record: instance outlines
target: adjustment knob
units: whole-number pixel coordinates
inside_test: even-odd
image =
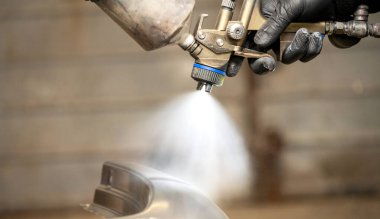
[[[232,10],[234,10],[235,6],[235,0],[223,0],[222,5],[224,7],[228,8]]]
[[[230,38],[235,40],[239,40],[243,38],[245,34],[245,30],[244,26],[240,23],[236,22],[232,23],[230,23],[227,28],[227,33]]]

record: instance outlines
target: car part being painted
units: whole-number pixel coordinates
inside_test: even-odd
[[[184,182],[155,170],[140,166],[130,164],[125,166],[109,162],[103,165],[101,181],[101,185],[96,189],[93,203],[84,206],[86,210],[101,216],[108,218],[135,219],[199,219],[228,219],[228,217],[210,200],[204,196],[192,186]]]

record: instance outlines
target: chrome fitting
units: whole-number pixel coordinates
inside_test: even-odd
[[[377,24],[373,24],[369,25],[369,35],[376,38],[380,38],[380,23],[375,23]]]
[[[190,34],[188,34],[177,44],[184,50],[188,50],[190,47],[194,45],[196,41],[195,40],[194,36]]]
[[[368,9],[369,11],[369,7],[366,5],[359,5],[357,9],[354,14],[354,20],[357,21],[368,21],[369,14]]]

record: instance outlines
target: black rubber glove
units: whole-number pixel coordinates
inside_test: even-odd
[[[278,40],[281,34],[292,21],[301,21],[305,22],[310,21],[332,20],[336,15],[336,8],[333,0],[261,0],[261,11],[264,16],[268,17],[267,21],[256,34],[254,38],[254,42],[256,45],[256,49],[266,51],[271,48],[274,42]],[[310,33],[307,29],[303,28],[296,33],[292,43],[289,46],[284,52],[282,62],[286,64],[290,64],[298,60],[305,62],[309,61],[316,57],[322,51],[323,37],[322,33]],[[263,70],[263,65],[267,64],[259,59],[257,60],[249,60],[250,66],[253,72],[261,74],[274,70],[272,69]],[[263,63],[260,66],[257,62]]]
[[[359,4],[366,4],[370,6],[370,12],[376,12],[380,10],[380,1],[376,0],[261,0],[261,11],[264,16],[268,17],[267,21],[255,36],[247,36],[247,45],[257,44],[253,47],[248,45],[248,47],[265,52],[269,50],[278,39],[281,34],[291,22],[308,22],[330,20],[346,21],[351,19],[350,17],[354,12]],[[284,52],[282,61],[286,64],[292,63],[298,60],[305,62],[309,61],[316,57],[322,50],[322,45],[323,37],[321,33],[309,33],[307,29],[300,29],[296,34],[292,43]],[[248,59],[252,71],[258,74],[262,74],[274,70],[276,64],[275,59],[265,58],[259,59]],[[243,58],[233,56],[227,70],[227,76],[235,76],[240,68]],[[343,40],[352,40],[347,39],[343,37]]]
[[[294,21],[319,21],[332,19],[335,15],[335,8],[333,0],[261,0],[261,10],[263,15],[268,18],[267,22],[260,29],[255,36],[254,40],[258,47],[263,49],[267,48],[273,44],[279,37],[289,24]]]
[[[264,16],[268,18],[267,22],[265,23],[257,33],[254,40],[258,47],[264,49],[269,47],[275,42],[290,23],[294,21],[299,22],[313,22],[329,20],[333,20],[346,21],[351,19],[350,17],[355,11],[360,4],[365,4],[369,6],[371,13],[380,11],[380,1],[376,0],[260,0],[261,4],[261,11]]]

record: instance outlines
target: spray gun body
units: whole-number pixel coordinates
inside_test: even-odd
[[[248,33],[255,33],[267,21],[260,11],[260,0],[245,0],[240,11],[240,15],[237,20],[232,20],[235,9],[235,0],[223,0],[215,27],[211,29],[203,29],[203,22],[207,15],[202,13],[192,34],[189,33],[189,23],[195,0],[91,0],[100,7],[146,50],[153,50],[171,44],[177,44],[183,49],[189,52],[195,60],[191,77],[198,82],[197,90],[205,87],[206,92],[211,92],[213,86],[222,86],[227,73],[227,69],[232,63],[235,57],[259,59],[266,58],[275,64],[275,58],[270,54],[250,49],[246,44]],[[292,41],[295,34],[300,28],[305,28],[312,32],[318,32],[329,35],[330,40],[336,47],[345,48],[354,45],[362,38],[369,36],[380,38],[380,24],[368,25],[368,7],[362,4],[356,12],[353,21],[345,22],[324,21],[313,23],[291,23],[281,36],[278,45],[275,51],[277,60],[281,61],[283,52]],[[342,45],[337,39],[343,36],[348,36],[353,39]]]

